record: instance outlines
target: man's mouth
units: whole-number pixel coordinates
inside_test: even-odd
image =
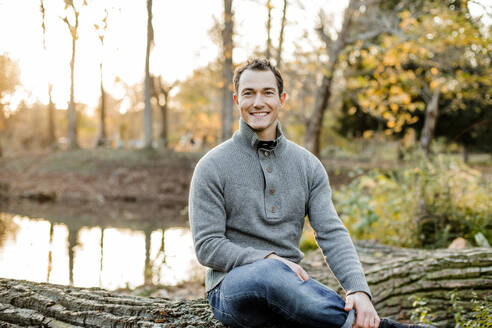
[[[268,113],[266,112],[259,112],[255,113],[249,113],[252,115],[256,117],[262,117],[268,115]]]

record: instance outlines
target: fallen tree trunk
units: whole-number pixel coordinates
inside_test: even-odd
[[[451,307],[449,294],[452,290],[461,299],[460,304],[465,310],[472,307],[472,290],[478,298],[487,297],[490,304],[492,292],[492,249],[477,248],[461,250],[440,250],[428,251],[394,248],[368,243],[357,243],[358,249],[373,295],[374,303],[381,317],[390,317],[400,320],[408,320],[410,311],[414,307],[412,297],[420,299],[425,305],[437,326],[448,327],[454,326],[454,311]],[[221,323],[214,319],[205,298],[195,300],[172,300],[160,298],[123,296],[96,288],[87,289],[42,283],[37,283],[7,279],[0,279],[0,327],[36,326],[55,327],[207,327],[222,327]],[[340,287],[325,265],[319,251],[308,255],[303,264],[312,277],[340,291]]]
[[[190,301],[182,300],[172,300],[160,298],[123,296],[97,288],[85,289],[51,284],[5,279],[0,279],[0,327],[36,326],[51,327],[191,327],[222,327],[213,317],[206,300],[202,299]]]
[[[491,307],[492,301],[492,248],[474,248],[458,250],[450,250],[444,249],[428,251],[414,249],[394,248],[365,242],[356,244],[358,251],[373,297],[373,302],[380,316],[405,321],[409,321],[412,309],[416,314],[425,309],[434,325],[442,327],[455,327],[455,310],[453,305],[462,309],[466,318],[476,304],[472,300],[482,300]],[[322,264],[322,254],[318,251],[306,259],[304,266],[311,276],[341,293],[344,293],[338,282],[331,273],[327,274]]]

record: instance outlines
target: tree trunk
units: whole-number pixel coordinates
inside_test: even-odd
[[[146,50],[145,73],[145,83],[144,98],[145,100],[144,117],[145,148],[152,148],[152,111],[150,99],[151,87],[150,75],[149,68],[149,63],[151,46],[153,42],[152,10],[152,0],[147,0],[147,11],[148,15],[147,28],[147,43]]]
[[[469,153],[468,148],[465,143],[463,146],[463,159],[464,163],[468,163],[469,159]]]
[[[426,157],[429,155],[431,149],[431,145],[434,134],[435,128],[439,114],[438,101],[439,103],[440,88],[435,88],[430,101],[427,106],[425,116],[425,120],[420,141]]]
[[[161,124],[162,126],[160,134],[161,144],[165,150],[168,146],[168,124],[169,126],[168,117],[168,111],[169,95],[171,91],[177,84],[177,81],[169,85],[162,81],[162,76],[157,76],[152,79],[152,96],[155,100],[160,110],[161,114]]]
[[[474,305],[471,301],[473,291],[479,297],[490,295],[492,291],[492,249],[476,248],[461,250],[439,250],[429,251],[395,248],[365,242],[356,244],[373,296],[373,301],[380,316],[408,321],[413,302],[409,296],[415,296],[427,301],[428,313],[434,316],[434,325],[442,327],[454,327],[454,311],[451,307],[448,294],[452,291],[461,298],[460,304],[466,311]],[[32,325],[52,327],[70,327],[74,326],[95,327],[224,327],[214,319],[206,299],[189,300],[172,300],[161,298],[152,298],[124,296],[97,288],[86,289],[42,283],[37,283],[0,278],[0,326],[13,327]],[[338,283],[326,266],[319,250],[308,255],[302,263],[312,277],[340,291]]]
[[[233,88],[232,84],[233,74],[233,63],[232,59],[233,49],[233,23],[232,0],[224,0],[224,28],[222,32],[223,50],[224,56],[223,79],[223,92],[222,115],[222,140],[224,141],[228,139],[232,136],[233,118]]]
[[[69,145],[69,149],[75,149],[79,148],[77,133],[77,116],[75,103],[74,98],[74,66],[76,47],[76,38],[77,40],[76,32],[78,25],[76,22],[76,27],[74,27],[75,31],[72,35],[72,55],[70,64],[71,74],[70,100],[67,116],[68,114],[68,131]],[[78,18],[76,20],[78,23]],[[75,16],[78,17],[78,15]]]
[[[47,145],[51,148],[56,148],[55,124],[54,119],[54,105],[52,99],[52,95],[53,85],[48,81],[48,90],[49,102],[47,110],[48,110],[48,124],[47,128],[48,128],[47,134],[48,138],[47,141]],[[43,0],[40,0],[40,10],[42,15],[42,19],[43,41],[43,47],[45,54],[47,50],[46,45],[46,34],[45,13],[45,9]]]
[[[415,310],[414,302],[417,298],[426,303],[433,323],[437,326],[444,327],[455,327],[455,322],[450,293],[454,293],[460,299],[459,303],[465,311],[470,312],[474,305],[472,301],[474,292],[477,299],[482,300],[488,295],[489,299],[492,292],[492,248],[474,248],[459,250],[440,249],[436,250],[429,250],[397,248],[380,245],[369,242],[357,242],[356,247],[373,295],[373,302],[380,317],[389,317],[397,320],[410,321],[411,310]],[[343,290],[333,275],[324,265],[321,252],[318,250],[305,258],[303,266],[314,278],[343,294]]]
[[[6,126],[6,119],[4,110],[3,105],[4,104],[0,103],[0,157],[4,156],[3,155],[2,141],[3,131],[5,130]]]
[[[284,0],[283,13],[282,15],[281,26],[279,37],[276,60],[276,66],[280,71],[282,64],[281,59],[283,43],[284,39],[284,31],[286,23],[286,13],[288,2],[288,0]]]
[[[100,91],[101,93],[100,98],[101,96],[100,105],[100,131],[99,135],[96,146],[103,146],[105,145],[107,141],[105,118],[106,114],[105,113],[105,92],[103,84],[103,64],[101,60],[100,67]]]
[[[267,32],[267,40],[265,56],[268,59],[272,58],[271,57],[272,42],[271,37],[271,13],[272,9],[271,0],[267,0],[267,5],[266,3],[268,15],[267,18],[267,22],[266,26]]]
[[[166,101],[164,105],[160,106],[162,125],[162,127],[160,135],[161,143],[163,148],[166,149],[168,148],[168,111],[167,98]]]
[[[48,109],[48,140],[47,142],[49,147],[54,148],[56,148],[56,135],[55,128],[56,130],[55,123],[55,106],[52,100],[52,92],[53,86],[50,82],[49,84],[48,89],[49,100]]]
[[[314,107],[311,117],[310,117],[306,131],[305,144],[306,148],[319,157],[320,153],[321,131],[325,112],[328,105],[331,94],[331,88],[334,74],[338,61],[339,56],[347,44],[349,33],[352,23],[354,14],[360,5],[360,0],[350,0],[349,4],[344,14],[344,20],[340,31],[336,40],[332,41],[330,36],[326,34],[322,25],[318,30],[322,39],[325,41],[329,57],[329,61],[326,68],[326,72],[322,79],[322,83],[316,95]]]

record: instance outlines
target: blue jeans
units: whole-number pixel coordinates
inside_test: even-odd
[[[215,317],[225,325],[235,327],[257,327],[270,324],[276,324],[282,327],[302,327],[351,328],[355,317],[355,311],[345,312],[345,301],[333,290],[313,279],[302,281],[296,275],[285,263],[275,259],[264,259],[253,263],[237,267],[230,271],[219,285],[208,292],[208,298]]]

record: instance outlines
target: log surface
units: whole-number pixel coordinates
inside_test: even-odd
[[[454,327],[454,312],[451,308],[450,299],[450,291],[459,297],[461,306],[466,310],[471,309],[473,298],[482,298],[492,305],[492,249],[476,248],[461,250],[437,250],[429,251],[388,247],[367,242],[356,244],[373,296],[373,301],[380,316],[404,321],[409,319],[415,298],[423,299],[432,317],[433,323],[441,327]],[[213,316],[206,299],[191,300],[173,300],[161,298],[125,296],[97,288],[81,288],[59,285],[0,278],[0,327],[176,327],[223,327]],[[321,252],[317,251],[308,255],[302,264],[312,277],[339,291],[343,296],[343,291],[337,281],[325,265]]]

